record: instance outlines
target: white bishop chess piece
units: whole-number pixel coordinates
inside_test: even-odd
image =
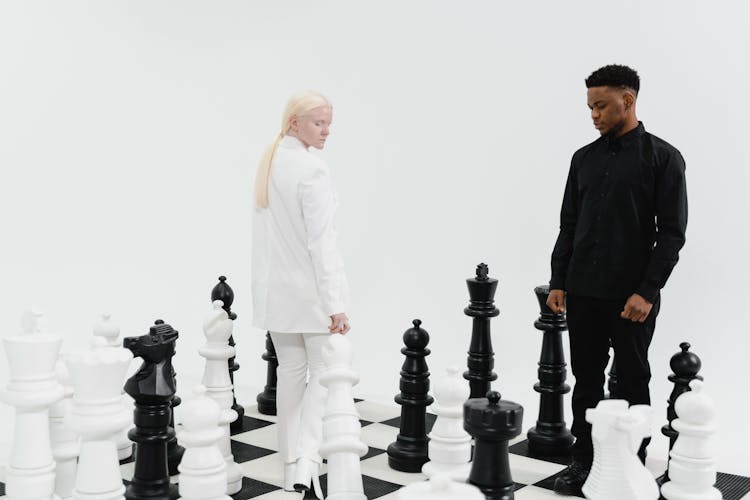
[[[437,416],[435,423],[429,435],[428,452],[429,461],[422,467],[422,472],[429,477],[437,475],[447,475],[455,480],[465,482],[469,476],[471,465],[471,436],[463,429],[463,404],[468,398],[470,394],[469,388],[462,376],[459,367],[452,366],[446,369],[446,375],[437,381],[434,392],[435,402],[432,407]]]
[[[594,449],[593,465],[587,479],[582,488],[584,496],[591,500],[658,500],[659,490],[654,478],[640,461],[637,454],[643,439],[650,436],[651,416],[651,408],[647,405],[634,405],[629,408],[626,400],[602,400],[596,407],[586,410],[586,420],[592,424],[592,438]]]
[[[479,488],[473,485],[466,483],[453,481],[449,475],[436,474],[428,481],[423,481],[410,484],[398,490],[396,496],[397,500],[485,500],[485,496]]]
[[[228,345],[228,340],[232,333],[233,322],[223,308],[223,301],[215,300],[211,311],[203,321],[203,330],[207,341],[205,345],[199,349],[199,354],[206,359],[206,363],[202,383],[206,390],[206,396],[214,401],[219,405],[221,412],[219,424],[223,432],[218,445],[226,463],[227,483],[226,493],[231,495],[240,491],[242,484],[242,471],[235,462],[231,451],[230,430],[230,424],[239,417],[237,412],[232,409],[233,399],[232,385],[228,367],[228,359],[235,355],[235,348]]]
[[[662,496],[668,500],[721,500],[722,493],[714,487],[716,480],[716,465],[712,437],[716,430],[715,419],[715,403],[703,390],[704,382],[697,379],[690,382],[691,390],[680,395],[675,402],[675,411],[678,418],[672,421],[672,426],[679,434],[670,453],[669,472],[670,481],[663,484],[661,490]]]
[[[56,465],[55,492],[62,500],[66,500],[72,497],[73,490],[75,483],[77,464],[80,449],[79,442],[79,437],[71,425],[73,388],[69,373],[61,355],[56,364],[56,375],[58,382],[64,387],[64,397],[50,407],[49,413],[50,433],[52,450]]]
[[[15,408],[15,427],[13,431],[13,442],[5,479],[7,500],[50,500],[59,498],[55,493],[55,473],[56,467],[51,447],[49,413],[50,406],[64,398],[64,389],[56,379],[55,368],[61,345],[60,336],[40,332],[39,321],[42,314],[32,310],[22,316],[22,335],[3,338],[10,374],[8,383],[0,398]]]

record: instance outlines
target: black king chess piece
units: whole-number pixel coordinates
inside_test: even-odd
[[[237,314],[231,311],[231,307],[234,301],[234,293],[232,289],[226,282],[226,276],[219,276],[219,283],[212,289],[211,296],[211,301],[220,300],[223,302],[223,308],[227,313],[230,319],[233,321],[237,318]],[[237,403],[234,390],[234,372],[238,370],[241,366],[235,360],[235,356],[231,356],[228,360],[228,368],[232,385],[232,396],[233,400],[232,409],[237,412],[238,418],[229,424],[232,431],[238,431],[242,430],[243,424],[243,418],[245,411],[244,407]],[[230,335],[228,343],[230,347],[235,347],[235,343],[232,335]]]
[[[414,319],[412,328],[408,329],[403,335],[405,347],[400,350],[406,357],[400,373],[400,393],[395,396],[395,400],[401,407],[400,429],[396,441],[390,444],[387,449],[389,467],[393,469],[404,472],[420,472],[422,467],[428,460],[428,439],[426,431],[426,407],[433,402],[433,398],[428,395],[429,389],[429,372],[425,357],[431,352],[426,347],[429,341],[429,333],[420,327],[421,323],[420,319]]]
[[[488,500],[514,500],[514,483],[510,472],[508,441],[522,433],[523,407],[517,403],[501,400],[499,392],[489,391],[486,397],[468,399],[463,406],[464,428],[475,440],[474,453],[468,482],[478,487]]]
[[[535,328],[543,332],[543,337],[538,372],[539,382],[534,385],[534,390],[540,394],[540,402],[538,419],[535,426],[527,432],[529,450],[532,454],[552,456],[568,455],[573,442],[573,437],[564,420],[564,395],[571,390],[566,382],[566,364],[563,351],[562,332],[567,329],[565,314],[555,313],[545,304],[550,293],[547,285],[534,288],[541,311],[540,317],[534,323]]]
[[[125,382],[124,390],[135,400],[134,421],[135,427],[129,431],[128,436],[136,444],[135,469],[131,483],[126,488],[125,496],[126,500],[173,500],[178,498],[177,486],[170,484],[167,456],[167,441],[176,434],[169,426],[171,414],[171,402],[176,392],[172,359],[175,353],[175,342],[179,333],[163,322],[151,326],[148,334],[137,337],[128,337],[123,339],[123,346],[133,352],[134,356],[143,358],[143,362],[138,371]]]
[[[494,354],[492,346],[490,327],[490,319],[498,315],[499,311],[494,305],[494,297],[498,284],[498,280],[488,277],[488,266],[482,263],[477,266],[475,278],[470,278],[466,280],[470,296],[470,305],[463,310],[465,314],[473,318],[472,334],[467,361],[468,370],[462,376],[469,381],[470,389],[470,398],[484,397],[490,389],[491,382],[497,379],[497,375],[492,371],[494,366]]]
[[[272,340],[269,332],[267,332],[265,342],[266,351],[261,357],[267,364],[267,369],[266,382],[263,392],[259,393],[256,397],[258,412],[265,415],[277,415],[276,398],[277,374],[278,360]]]

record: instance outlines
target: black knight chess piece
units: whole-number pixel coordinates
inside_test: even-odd
[[[573,442],[573,437],[564,420],[564,395],[571,390],[566,382],[566,364],[563,351],[562,334],[567,328],[565,315],[553,312],[546,304],[549,293],[549,287],[545,285],[534,289],[541,311],[540,316],[534,323],[535,328],[543,332],[543,337],[538,372],[539,382],[534,385],[534,390],[540,394],[539,416],[535,426],[527,432],[529,451],[533,454],[551,456],[568,455]]]
[[[389,467],[393,469],[404,472],[419,472],[424,464],[428,461],[428,439],[426,431],[426,407],[433,402],[433,398],[428,395],[429,389],[429,372],[425,357],[431,352],[426,347],[429,342],[429,333],[421,327],[420,319],[414,319],[412,327],[403,334],[403,341],[406,346],[400,350],[406,357],[400,373],[400,392],[394,399],[401,407],[400,429],[396,441],[390,444],[387,449]]]
[[[494,366],[494,354],[492,346],[490,327],[490,319],[499,315],[499,311],[494,305],[494,297],[498,284],[498,280],[488,277],[488,266],[482,263],[477,266],[476,277],[466,280],[470,296],[470,305],[463,310],[465,314],[473,318],[472,336],[468,353],[467,365],[468,369],[463,375],[470,385],[470,398],[484,397],[490,389],[491,382],[497,379],[497,375],[492,371]]]
[[[174,434],[174,430],[169,427],[171,412],[171,403],[176,391],[172,361],[175,351],[175,343],[179,333],[163,322],[158,322],[150,328],[148,334],[137,337],[128,337],[123,340],[123,346],[133,352],[133,356],[142,358],[143,362],[138,371],[125,382],[124,390],[135,400],[134,421],[135,427],[129,431],[128,436],[136,444],[135,471],[131,482],[126,489],[125,498],[129,500],[141,500],[145,498],[156,500],[174,500],[179,496],[176,486],[170,484],[167,456],[167,442]]]
[[[266,335],[265,345],[266,351],[261,357],[267,364],[267,369],[266,382],[263,392],[259,393],[256,397],[258,412],[265,415],[277,415],[276,398],[277,376],[278,361],[273,343],[269,331]]]

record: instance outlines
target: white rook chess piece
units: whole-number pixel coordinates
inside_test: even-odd
[[[67,368],[63,360],[59,358],[56,364],[56,375],[58,382],[64,387],[64,398],[52,405],[49,412],[50,431],[52,450],[56,465],[55,493],[63,500],[71,498],[75,482],[79,449],[79,441],[78,436],[71,426],[71,401],[73,394],[73,388]]]
[[[126,418],[122,410],[121,390],[125,382],[126,373],[132,359],[132,353],[124,349],[109,349],[75,353],[67,356],[66,361],[74,386],[72,426],[81,436],[82,440],[75,486],[73,493],[73,500],[123,500],[125,489],[120,471],[116,447],[111,437],[116,430],[124,428]]]
[[[227,486],[226,463],[216,444],[224,432],[219,426],[221,410],[215,401],[205,397],[205,388],[201,387],[199,397],[187,402],[183,407],[182,431],[178,432],[178,440],[185,449],[181,462],[177,467],[180,473],[179,490],[181,498],[188,500],[232,500],[226,493]]]
[[[120,328],[111,321],[111,315],[107,313],[101,314],[101,320],[94,325],[92,343],[91,345],[93,350],[114,349],[125,350],[119,338],[120,332]],[[133,443],[128,436],[128,432],[133,422],[133,417],[134,405],[131,397],[125,393],[123,387],[121,391],[121,395],[123,406],[123,414],[127,416],[127,420],[123,429],[119,429],[113,434],[112,438],[116,445],[118,452],[118,460],[124,460],[130,458],[133,452]]]
[[[230,423],[237,419],[237,412],[232,409],[233,399],[233,387],[230,378],[227,360],[235,354],[235,348],[228,345],[228,340],[232,333],[233,322],[222,308],[223,302],[217,299],[213,304],[213,308],[203,321],[203,329],[207,342],[198,352],[206,359],[206,363],[202,383],[206,390],[206,396],[215,401],[221,409],[219,424],[224,433],[219,440],[218,447],[226,463],[227,469],[227,494],[231,495],[240,491],[242,484],[242,473],[239,467],[235,462],[231,451],[230,430]]]
[[[670,481],[663,484],[661,490],[662,496],[668,500],[718,500],[722,498],[721,492],[714,487],[716,480],[716,465],[712,439],[715,429],[715,402],[703,392],[704,383],[697,379],[690,382],[691,390],[680,395],[675,402],[675,410],[678,418],[672,421],[672,426],[679,434],[670,453],[669,472]]]
[[[428,481],[424,481],[410,484],[398,490],[396,497],[399,500],[485,500],[485,496],[480,489],[473,485],[465,483],[455,482],[451,479],[449,475],[436,474]]]
[[[40,312],[27,312],[22,319],[22,334],[3,339],[10,372],[9,381],[1,399],[15,408],[15,425],[12,449],[6,473],[6,499],[11,500],[47,500],[60,498],[55,494],[55,471],[56,467],[51,448],[49,414],[49,406],[63,398],[64,391],[55,374],[55,366],[61,344],[59,336],[39,332]]]
[[[327,369],[320,377],[320,384],[328,388],[328,394],[325,413],[323,419],[323,437],[320,449],[321,456],[327,459],[328,473],[328,493],[327,500],[366,500],[363,489],[360,465],[360,457],[367,453],[368,447],[360,440],[361,428],[358,413],[354,405],[352,393],[352,386],[359,382],[359,376],[351,369],[352,345],[344,335],[332,334],[322,350],[322,357]]]
[[[592,437],[594,448],[593,465],[582,490],[586,498],[593,500],[658,500],[659,491],[654,478],[640,461],[637,452],[643,439],[650,436],[651,408],[647,405],[635,405],[629,408],[626,400],[603,400],[594,408],[586,409],[586,420],[592,424]]]
[[[446,376],[436,382],[434,392],[435,402],[432,407],[437,416],[435,423],[429,436],[428,451],[429,460],[422,468],[422,472],[429,477],[437,475],[447,475],[458,481],[466,481],[469,475],[471,466],[471,436],[463,429],[463,403],[469,398],[470,390],[462,376],[459,367],[452,366],[446,369]]]

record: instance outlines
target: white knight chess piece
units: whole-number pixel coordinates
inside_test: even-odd
[[[479,488],[473,485],[462,482],[457,482],[452,480],[449,475],[436,474],[428,481],[424,481],[410,484],[398,490],[396,500],[485,500],[485,496]]]

